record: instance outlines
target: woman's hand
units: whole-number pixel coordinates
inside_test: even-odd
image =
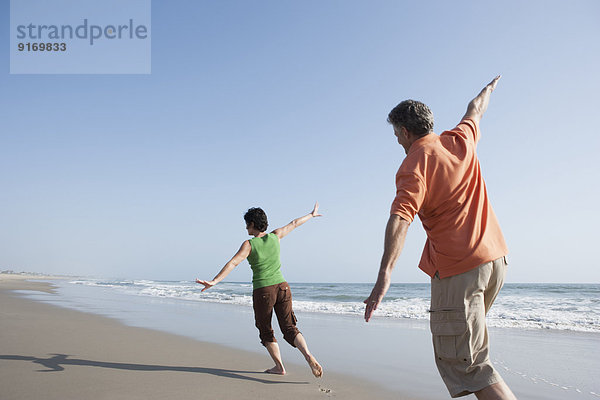
[[[204,288],[201,290],[202,292],[212,287],[216,284],[214,281],[215,280],[209,281],[208,281],[196,279],[196,283],[204,285]]]
[[[307,221],[314,217],[318,217],[323,216],[318,213],[319,204],[317,200],[314,206],[313,210],[309,213],[301,217],[295,219],[288,224],[280,228],[275,229],[273,232],[279,239],[281,239],[291,232],[291,231],[305,223]]]
[[[322,215],[318,213],[319,204],[318,201],[317,201],[311,213],[312,217],[317,217],[322,216]]]

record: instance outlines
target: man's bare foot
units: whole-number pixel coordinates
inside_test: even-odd
[[[322,367],[318,362],[314,356],[310,355],[307,359],[307,361],[311,369],[314,376],[318,378],[322,377],[323,371]]]
[[[285,369],[275,366],[274,368],[268,369],[264,371],[265,373],[281,375],[285,375],[286,373]]]

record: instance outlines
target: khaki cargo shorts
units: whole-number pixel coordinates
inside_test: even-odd
[[[452,397],[459,397],[473,393],[502,380],[490,361],[488,335],[486,323],[486,315],[503,285],[507,264],[506,257],[501,257],[464,273],[442,279],[436,276],[431,281],[430,327],[432,331],[435,360],[440,374]]]

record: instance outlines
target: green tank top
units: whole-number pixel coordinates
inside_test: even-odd
[[[253,272],[253,289],[256,289],[284,282],[285,280],[281,272],[280,249],[279,239],[274,233],[270,233],[262,237],[256,237],[249,240],[251,247],[251,252],[247,259]]]

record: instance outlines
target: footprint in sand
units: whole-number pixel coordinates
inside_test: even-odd
[[[325,394],[331,394],[332,392],[332,390],[331,389],[319,387],[320,392],[324,393]]]

